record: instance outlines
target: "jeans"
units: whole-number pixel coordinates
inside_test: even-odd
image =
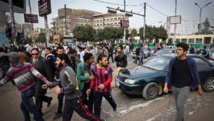
[[[181,121],[183,120],[184,112],[184,105],[187,99],[190,92],[190,87],[186,86],[187,87],[177,88],[173,86],[172,87],[172,92],[174,96],[175,100],[176,108],[177,112],[177,116],[176,121]]]
[[[44,121],[41,115],[36,108],[35,104],[34,104],[32,96],[33,97],[35,93],[35,91],[34,87],[32,87],[30,88],[25,91],[21,92],[21,98],[22,98],[21,102],[20,107],[23,113],[25,120],[26,121],[30,121],[30,117],[29,112],[33,114],[34,119],[37,121]]]
[[[114,63],[113,54],[109,54],[107,60],[109,64],[109,59],[111,58],[112,59],[112,63]]]
[[[111,92],[101,92],[95,91],[94,94],[94,105],[95,115],[98,117],[100,117],[101,109],[102,97],[106,97],[104,98],[109,102],[113,109],[116,109],[117,106],[111,94]]]
[[[143,64],[143,55],[140,55],[139,61],[139,65]]]
[[[134,63],[137,64],[138,57],[140,56],[136,55],[135,58]]]

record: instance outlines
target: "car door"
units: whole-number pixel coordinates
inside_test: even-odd
[[[207,78],[211,77],[213,69],[214,68],[210,67],[209,63],[207,62],[208,61],[202,58],[197,57],[193,57],[194,61],[195,60],[197,68],[199,75],[200,80],[202,85],[205,83],[206,79],[209,79]]]

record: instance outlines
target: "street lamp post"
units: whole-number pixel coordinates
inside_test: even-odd
[[[212,3],[210,2],[205,5],[206,6],[201,7],[196,3],[194,4],[200,8],[199,19],[199,28],[198,26],[199,30],[199,33],[201,33],[201,19],[202,9],[209,5],[210,4]]]

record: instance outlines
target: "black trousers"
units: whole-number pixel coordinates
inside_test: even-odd
[[[62,93],[57,96],[58,102],[58,106],[57,113],[62,113],[63,102],[64,94],[65,93]]]
[[[86,92],[89,88],[90,87],[90,83],[85,83],[84,87],[82,91],[82,99],[84,104],[87,105],[89,111],[92,112],[93,112],[93,106],[94,96],[94,92],[92,89],[91,94],[87,95]]]
[[[41,89],[38,89],[38,92],[35,96],[35,102],[37,110],[42,114],[42,112],[43,102],[44,102],[48,103],[51,99],[52,98],[45,95],[47,92],[47,90],[43,89],[39,88]]]
[[[107,59],[108,63],[111,56],[112,62],[114,62],[113,55],[114,54],[109,54]]]
[[[81,98],[74,98],[76,99],[69,100],[65,99],[64,107],[63,112],[63,114],[62,121],[71,121],[72,116],[74,109],[81,117],[91,121],[100,121],[100,119],[89,111],[84,105]]]
[[[100,117],[101,109],[102,98],[105,97],[105,99],[109,102],[113,109],[116,109],[117,106],[111,94],[111,92],[101,92],[95,91],[94,94],[94,105],[95,115],[98,117]]]

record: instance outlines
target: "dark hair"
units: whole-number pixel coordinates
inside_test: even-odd
[[[66,64],[68,64],[70,60],[67,54],[63,53],[56,56],[61,60],[64,60]]]
[[[93,55],[92,53],[85,53],[84,57],[82,58],[84,58],[84,62],[85,62],[90,59]]]
[[[57,52],[59,49],[63,49],[63,50],[65,49],[61,46],[58,46],[57,48]]]
[[[176,46],[176,47],[180,47],[183,48],[184,51],[188,51],[189,47],[188,44],[187,44],[183,42],[178,42]]]
[[[117,46],[120,47],[123,51],[123,46],[121,45]]]
[[[67,53],[69,54],[73,54],[78,52],[74,49],[70,49],[71,50]]]
[[[0,52],[4,52],[4,51],[3,47],[0,47]]]
[[[38,48],[34,48],[31,50],[31,54],[33,50],[37,50],[35,51],[40,52]]]
[[[106,56],[102,54],[100,55],[99,55],[97,59],[97,63],[99,63],[99,61],[103,59],[105,56],[106,58]]]
[[[49,47],[44,48],[50,51],[53,50]]]

